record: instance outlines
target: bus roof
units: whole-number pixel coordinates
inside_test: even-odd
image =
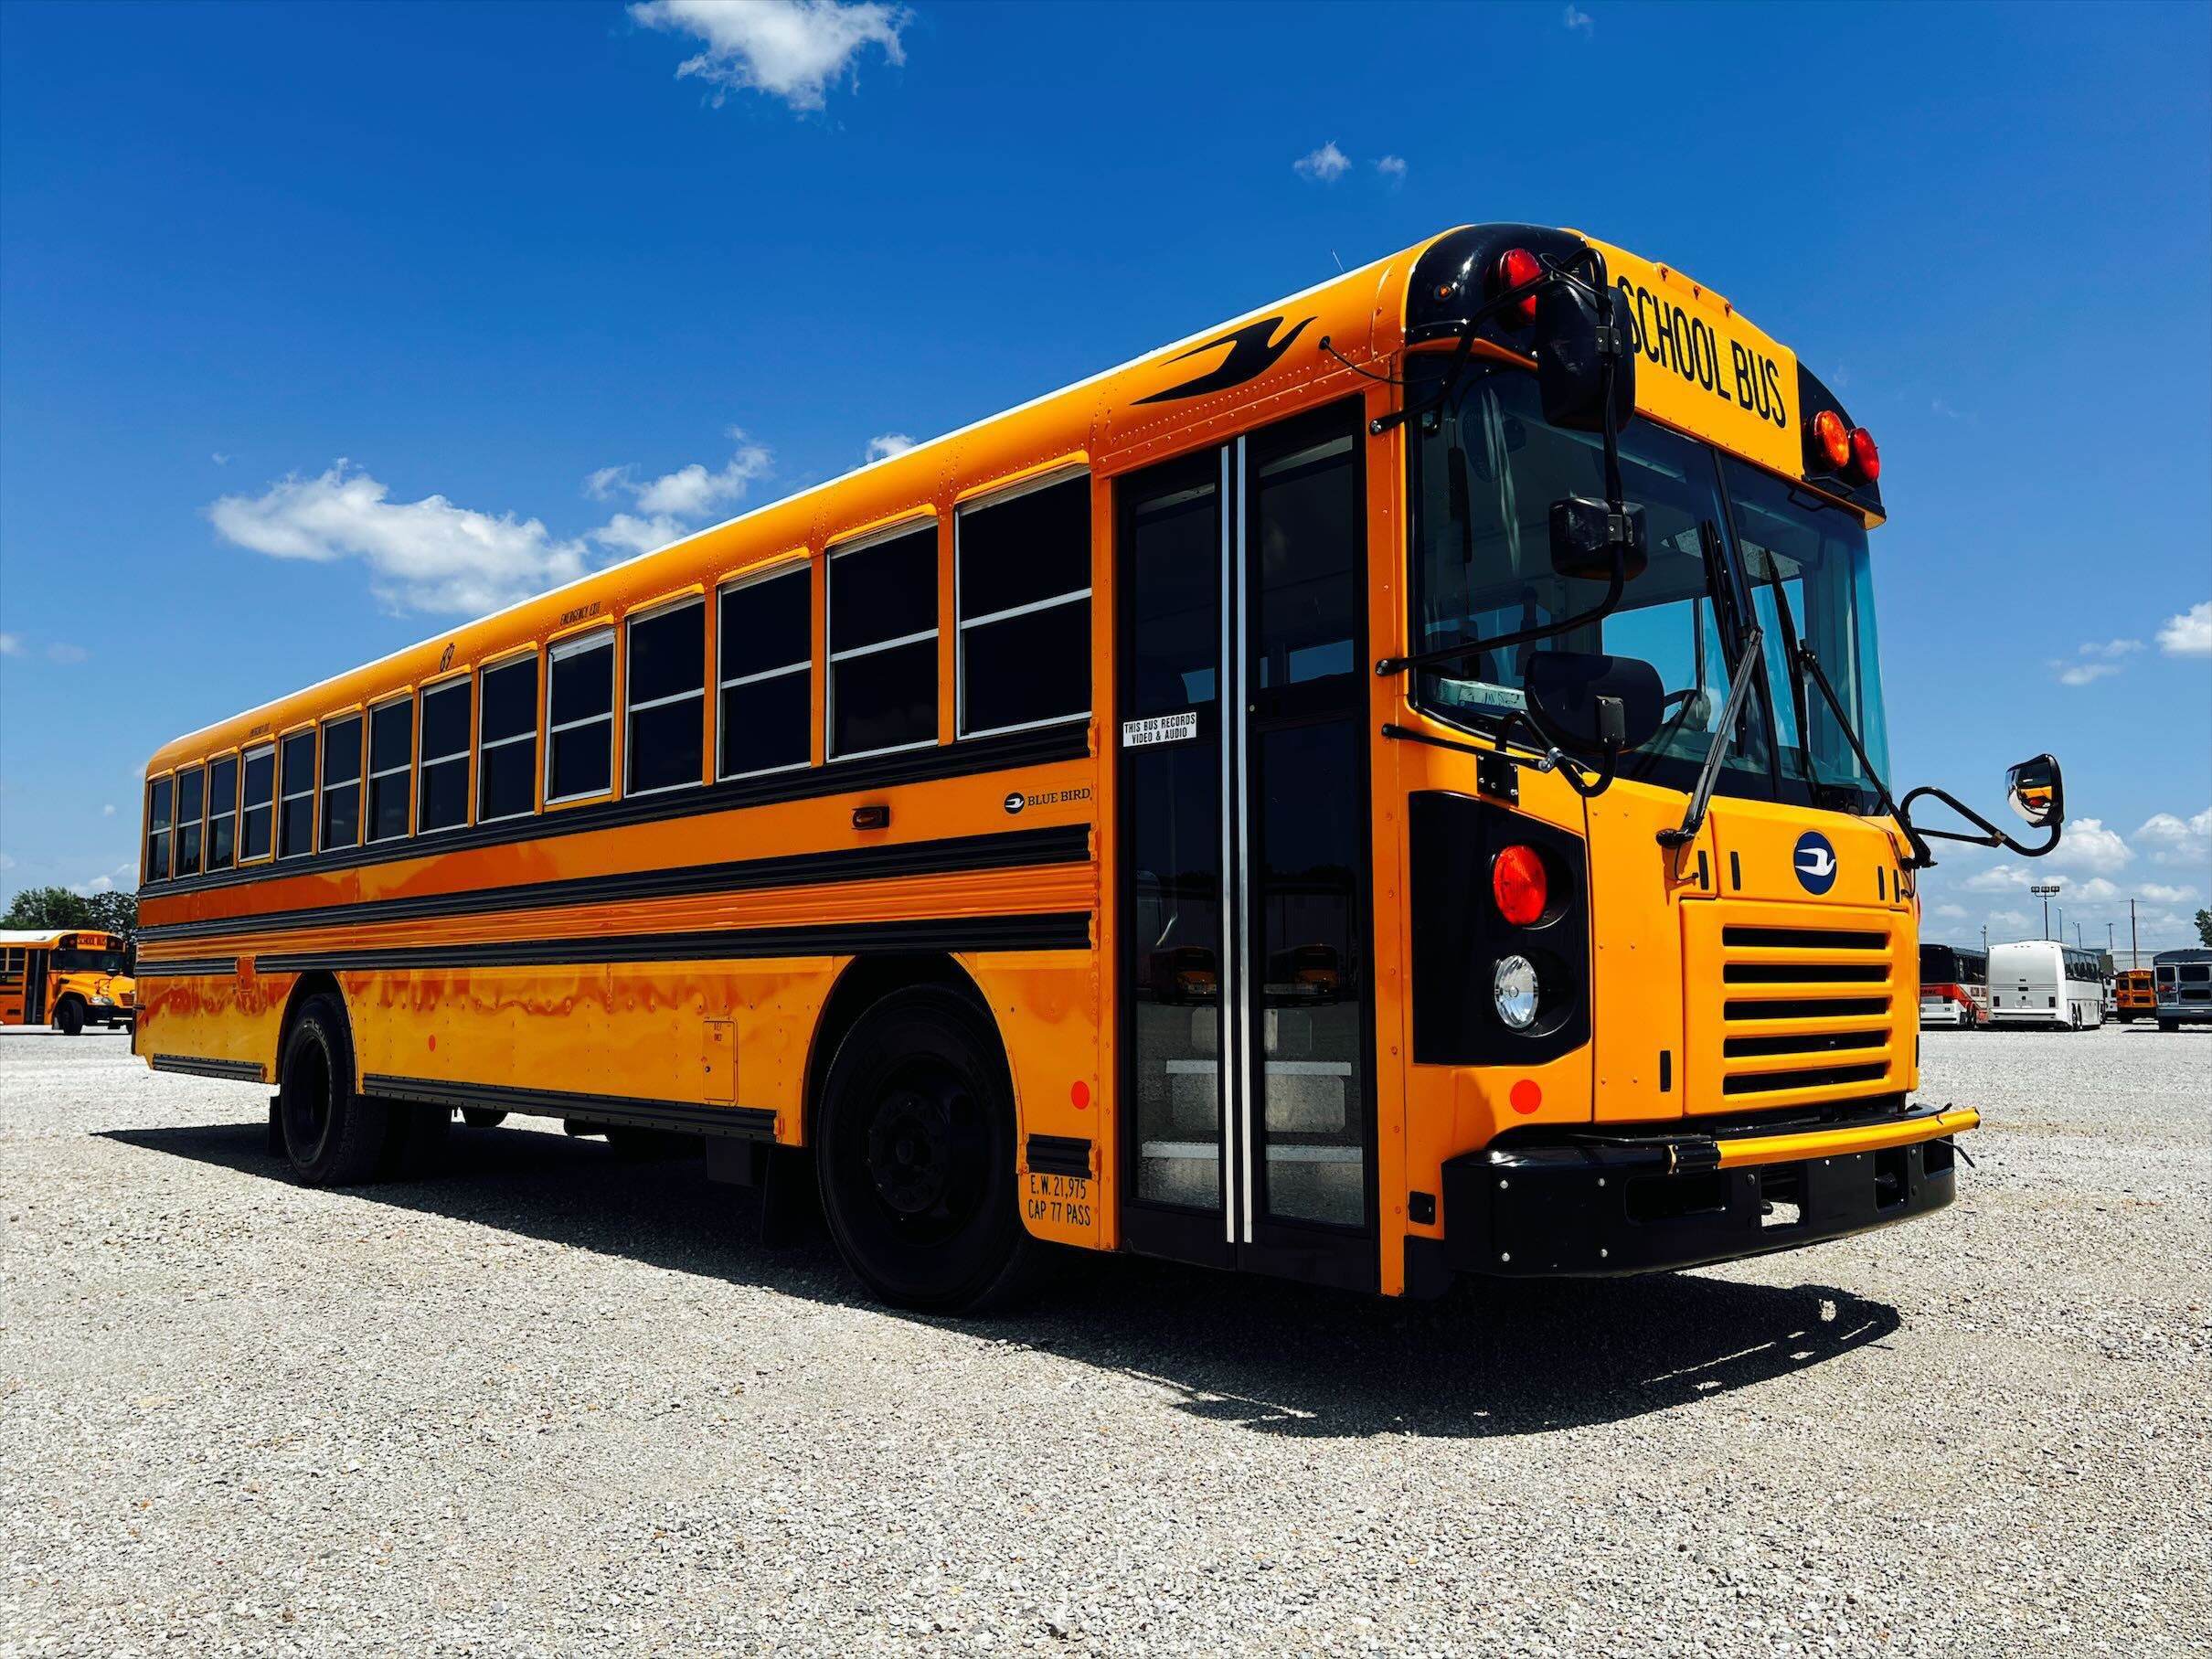
[[[98,949],[108,948],[117,942],[113,936],[99,930],[77,929],[56,930],[0,931],[0,947],[27,948],[58,945],[66,939],[82,941],[101,941],[89,947]]]
[[[472,670],[490,657],[566,633],[605,626],[627,610],[703,589],[907,519],[936,519],[948,506],[1060,467],[1082,465],[1101,476],[1215,441],[1298,393],[1350,393],[1435,324],[1446,275],[1457,279],[1467,311],[1482,303],[1498,249],[1528,245],[1555,257],[1582,245],[1580,233],[1525,225],[1464,225],[1021,404],[575,580],[164,744],[146,764],[147,779]],[[1638,319],[1637,410],[1842,501],[1879,523],[1879,494],[1806,476],[1801,432],[1804,410],[1840,406],[1789,350],[1745,321],[1727,299],[1672,269],[1589,238]],[[1526,362],[1526,348],[1488,323],[1478,333],[1483,356]]]

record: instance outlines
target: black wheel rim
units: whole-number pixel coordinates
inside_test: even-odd
[[[918,1057],[906,1061],[883,1085],[865,1116],[865,1166],[879,1209],[903,1241],[920,1246],[944,1241],[962,1233],[980,1212],[985,1193],[988,1155],[987,1113],[962,1075],[936,1058]]]
[[[310,1039],[302,1042],[295,1049],[282,1095],[289,1145],[294,1155],[303,1162],[311,1160],[320,1151],[330,1124],[332,1111],[329,1059],[319,1042]]]

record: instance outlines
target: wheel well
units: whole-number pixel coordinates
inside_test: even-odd
[[[867,1008],[890,993],[918,985],[935,984],[954,990],[973,1003],[996,1033],[997,1026],[988,1002],[967,972],[950,956],[938,954],[862,956],[851,962],[836,982],[817,1021],[809,1050],[804,1095],[805,1141],[810,1146],[814,1140],[814,1120],[831,1063],[843,1038]]]
[[[276,1049],[270,1069],[272,1080],[280,1078],[285,1042],[297,1012],[308,999],[319,994],[327,994],[335,998],[342,1008],[346,1007],[345,995],[334,975],[326,972],[315,971],[301,974],[289,994],[279,1027]]]

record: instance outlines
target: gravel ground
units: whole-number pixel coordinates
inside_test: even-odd
[[[1921,1224],[1726,1270],[1632,1281],[1486,1289],[1414,1307],[1109,1259],[1077,1262],[1036,1312],[982,1325],[902,1318],[865,1304],[826,1246],[757,1247],[750,1194],[705,1185],[695,1165],[619,1165],[604,1145],[528,1128],[462,1133],[441,1177],[334,1194],[292,1186],[267,1154],[260,1090],[145,1072],[117,1037],[0,1038],[0,1655],[855,1653],[1962,1654],[2212,1653],[2212,1035],[2111,1028],[2084,1037],[1930,1033],[1925,1093],[1984,1110],[1958,1206]]]

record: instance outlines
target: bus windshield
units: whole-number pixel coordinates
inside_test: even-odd
[[[58,972],[89,973],[113,975],[125,972],[125,952],[120,948],[96,949],[80,946],[58,948],[53,954],[53,967]]]
[[[1550,564],[1548,515],[1553,500],[1570,495],[1603,497],[1602,457],[1599,437],[1545,425],[1534,375],[1504,367],[1473,378],[1447,402],[1434,431],[1424,433],[1415,451],[1415,654],[1513,632],[1585,611],[1603,598],[1605,583],[1555,574]],[[1475,654],[1421,671],[1415,695],[1430,710],[1456,723],[1498,723],[1525,707],[1523,678],[1530,655],[1546,648],[1638,656],[1656,667],[1667,694],[1666,718],[1654,739],[1622,760],[1622,774],[1688,788],[1703,760],[1728,696],[1732,594],[1720,527],[1728,521],[1709,450],[1649,421],[1637,421],[1620,438],[1624,494],[1644,509],[1649,567],[1624,590],[1620,608],[1601,622],[1543,641]],[[1756,702],[1746,705],[1746,729],[1726,754],[1721,789],[1738,793],[1770,776],[1769,743]],[[1417,359],[1414,374],[1439,372],[1432,363]]]

